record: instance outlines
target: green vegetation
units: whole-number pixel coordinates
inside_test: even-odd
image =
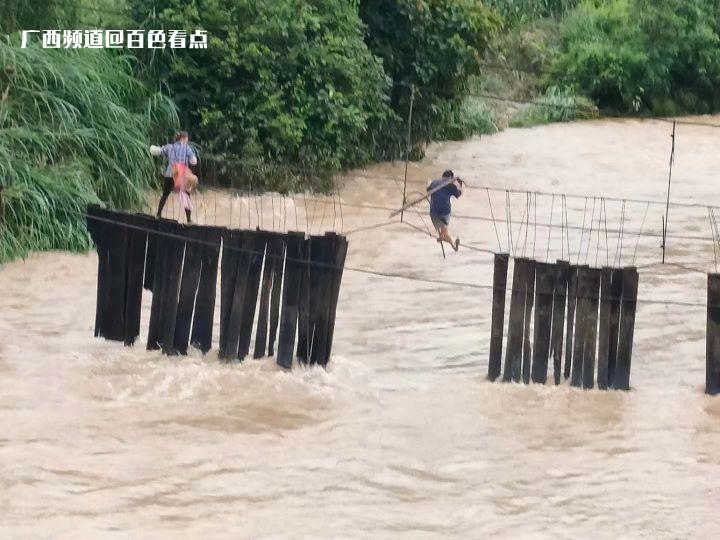
[[[502,16],[506,24],[513,27],[528,23],[531,23],[540,19],[550,17],[561,17],[566,15],[579,4],[579,0],[485,0],[485,4],[490,7],[495,8]]]
[[[493,43],[494,59],[525,71],[522,76],[491,73],[483,83],[494,82],[495,86],[518,99],[539,96],[545,100],[550,87],[565,88],[567,93],[586,97],[602,110],[614,114],[641,114],[666,115],[717,111],[720,107],[720,4],[714,0],[606,0],[514,2],[510,0],[487,0],[506,16],[506,27]],[[523,124],[556,119],[534,113],[515,120]]]
[[[578,96],[568,89],[562,89],[553,86],[548,88],[544,95],[536,99],[534,103],[526,108],[522,109],[510,119],[510,127],[525,127],[556,122],[566,122],[574,120],[594,118],[598,116],[597,109],[590,100],[584,97]]]
[[[460,107],[469,76],[479,73],[478,61],[498,21],[482,4],[471,0],[413,1],[279,0],[264,3],[253,0],[129,0],[136,23],[151,28],[206,28],[211,36],[208,50],[183,50],[142,57],[150,79],[163,81],[178,105],[182,124],[188,127],[223,183],[289,190],[310,181],[311,187],[327,187],[327,175],[292,174],[292,170],[338,171],[380,159],[403,156],[411,87],[415,87],[413,143],[419,148],[439,133],[445,133],[446,110]],[[485,124],[464,124],[465,133],[473,126]]]
[[[380,135],[384,126],[396,120],[388,102],[389,81],[380,62],[366,47],[357,13],[349,2],[333,0],[306,2],[278,0],[272,2],[205,0],[133,0],[133,11],[143,17],[154,6],[158,17],[145,21],[149,28],[206,28],[211,36],[207,50],[189,49],[170,51],[146,60],[151,77],[164,81],[178,105],[182,122],[207,154],[211,154],[229,177],[263,187],[278,179],[264,174],[267,164],[288,165],[304,169],[341,169],[370,161],[382,143]]]
[[[146,149],[149,142],[167,142],[178,125],[190,131],[201,152],[201,179],[226,185],[278,190],[327,189],[335,172],[405,155],[408,113],[412,102],[411,157],[419,158],[430,140],[458,140],[510,126],[524,126],[596,117],[599,112],[626,115],[664,115],[720,110],[720,4],[715,0],[43,0],[0,0],[0,188],[0,261],[22,255],[31,249],[87,247],[82,211],[88,201],[102,201],[115,208],[139,208],[157,170]],[[123,51],[19,49],[19,29],[90,27],[207,30],[209,49],[163,49]],[[502,96],[501,100],[484,99],[487,94]]]
[[[3,184],[0,229],[0,262],[23,256],[30,250],[53,249],[86,249],[89,245],[84,216],[87,203],[102,201],[111,207],[137,209],[144,205],[145,192],[153,179],[154,165],[147,149],[151,127],[155,124],[172,124],[175,110],[163,97],[151,95],[133,78],[129,59],[99,51],[52,51],[34,47],[20,49],[0,40],[0,178]]]
[[[482,99],[473,96],[469,96],[459,103],[445,103],[441,105],[437,114],[440,119],[433,124],[432,140],[463,140],[477,134],[485,134],[497,132],[498,128],[491,109]]]
[[[563,24],[558,55],[551,66],[549,78],[556,83],[571,86],[597,103],[601,108],[629,112],[651,112],[657,114],[673,114],[683,112],[707,112],[717,109],[720,104],[720,38],[715,27],[714,10],[715,3],[705,0],[613,0],[600,4],[583,2]]]
[[[388,138],[383,158],[396,158],[404,153],[406,125],[412,89],[414,88],[412,138],[416,146],[415,155],[421,155],[422,146],[433,139],[443,139],[446,133],[455,139],[461,133],[468,135],[491,132],[488,121],[464,122],[460,131],[448,125],[448,120],[460,110],[473,106],[463,102],[473,77],[480,74],[479,59],[486,49],[492,37],[499,28],[500,19],[480,2],[473,0],[447,0],[443,1],[413,0],[363,0],[359,2],[361,19],[367,25],[366,40],[372,52],[381,58],[386,72],[393,81],[391,104],[400,121],[389,124],[384,130]]]

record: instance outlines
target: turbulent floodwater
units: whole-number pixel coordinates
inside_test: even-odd
[[[705,276],[689,268],[658,265],[661,239],[651,235],[661,230],[662,206],[627,202],[621,235],[622,203],[591,196],[664,200],[672,126],[662,122],[597,121],[504,132],[495,136],[430,147],[426,160],[409,168],[411,192],[450,166],[472,186],[453,208],[458,215],[490,217],[500,220],[525,221],[529,204],[531,223],[555,223],[553,227],[515,225],[511,231],[514,251],[552,260],[564,256],[597,264],[637,262],[641,271],[630,393],[486,382],[491,291],[345,271],[335,333],[334,356],[329,368],[280,372],[269,359],[236,365],[221,365],[216,353],[173,359],[143,350],[144,333],[135,349],[93,338],[96,256],[45,253],[0,269],[0,536],[7,538],[187,537],[446,538],[707,538],[716,536],[720,495],[720,400],[704,396]],[[507,249],[510,241],[506,224],[483,220],[454,218],[452,228],[469,247],[444,258],[415,212],[406,213],[406,223],[350,232],[388,220],[386,208],[400,205],[403,164],[384,164],[347,178],[342,187],[342,216],[338,201],[265,197],[262,201],[209,193],[200,199],[199,222],[256,224],[259,215],[265,228],[345,229],[351,242],[347,265],[415,277],[487,285],[492,284],[492,256],[483,250]],[[678,201],[718,205],[718,129],[679,125],[672,197]],[[668,243],[668,261],[703,271],[715,269],[712,242],[672,237]],[[670,235],[710,237],[707,211],[700,207],[670,207]],[[481,186],[588,194],[589,200],[512,194],[486,192]],[[563,214],[571,226],[594,225],[591,233],[559,228]],[[698,303],[691,307],[642,301],[669,300]],[[146,332],[150,295],[145,293],[142,330]]]

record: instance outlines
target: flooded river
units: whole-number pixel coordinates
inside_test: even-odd
[[[619,538],[711,538],[716,534],[720,501],[720,400],[704,396],[705,322],[705,272],[716,268],[706,204],[720,204],[720,130],[686,124],[678,126],[671,198],[699,206],[670,206],[667,266],[659,265],[663,206],[609,198],[664,201],[667,187],[671,124],[629,121],[594,121],[511,131],[463,142],[433,145],[422,162],[409,165],[409,197],[448,167],[467,180],[470,188],[455,204],[451,231],[461,236],[461,249],[444,259],[438,244],[425,233],[428,218],[408,211],[404,222],[380,226],[402,199],[403,164],[382,164],[345,178],[339,199],[264,197],[262,201],[208,191],[200,200],[199,221],[275,228],[344,229],[351,244],[340,297],[332,362],[327,369],[278,370],[271,359],[224,366],[215,352],[172,358],[143,350],[151,295],[144,294],[142,336],[134,349],[93,338],[97,256],[43,253],[0,269],[0,535],[4,538]],[[486,382],[491,291],[462,284],[492,285],[492,250],[509,249],[549,261],[563,257],[595,264],[640,265],[640,284],[630,393]],[[577,194],[582,198],[489,191],[483,187]],[[356,269],[397,275],[392,277],[363,273]]]

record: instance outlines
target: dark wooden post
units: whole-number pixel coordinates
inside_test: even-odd
[[[222,233],[222,257],[220,265],[221,269],[220,329],[219,330],[219,358],[226,358],[231,357],[227,350],[229,326],[233,303],[238,265],[240,254],[239,250],[242,246],[242,231],[225,229]]]
[[[339,294],[347,251],[348,247],[348,242],[344,236],[337,236],[335,240],[336,244],[334,254],[334,268],[332,272],[332,283],[328,329],[327,340],[326,357],[322,365],[325,365],[331,356]]]
[[[317,290],[311,290],[313,286],[317,287],[318,279],[316,273],[318,269],[313,263],[319,254],[320,248],[318,237],[314,236],[304,239],[303,250],[304,254],[299,284],[299,296],[296,357],[300,363],[305,364],[309,359],[312,339],[311,314],[311,303],[315,306],[317,299]]]
[[[615,370],[615,388],[622,390],[630,390],[629,386],[633,341],[638,288],[638,273],[636,268],[632,267],[622,269],[623,286],[618,344],[616,369]]]
[[[609,321],[608,344],[608,363],[607,388],[615,388],[615,377],[617,358],[620,321],[621,302],[623,291],[623,269],[615,268],[611,271],[610,294],[610,308]]]
[[[242,313],[242,325],[239,340],[238,358],[242,360],[248,355],[249,351],[255,312],[256,310],[261,271],[265,254],[266,236],[262,231],[251,231],[249,244],[248,263],[248,273]]]
[[[706,348],[706,383],[705,392],[710,395],[716,395],[720,393],[720,274],[708,274],[707,307]]]
[[[528,270],[526,277],[524,314],[523,333],[523,349],[522,372],[522,379],[525,384],[529,384],[532,358],[531,330],[531,321],[534,303],[535,277],[536,262],[533,260],[527,260]]]
[[[571,386],[578,387],[582,386],[582,377],[584,349],[586,333],[586,327],[587,317],[590,309],[588,304],[591,286],[590,281],[590,271],[589,267],[583,266],[578,266],[577,271],[575,295],[576,299],[575,318],[574,337],[571,372]]]
[[[611,287],[612,269],[604,266],[601,270],[600,295],[599,330],[597,368],[597,383],[599,389],[604,390],[608,388],[608,367],[610,347],[610,335]]]
[[[205,227],[205,244],[203,248],[201,272],[196,301],[192,328],[191,343],[203,353],[207,353],[212,345],[212,337],[216,296],[218,263],[221,245],[222,229],[218,227]]]
[[[87,210],[87,228],[92,240],[95,244],[98,256],[98,260],[96,302],[96,310],[94,334],[95,338],[104,336],[104,313],[106,309],[105,303],[107,284],[107,276],[109,259],[107,243],[105,239],[105,232],[104,211],[97,205],[88,205]]]
[[[104,317],[106,330],[104,336],[107,340],[118,341],[124,341],[125,333],[125,305],[127,281],[127,253],[128,229],[124,225],[127,219],[127,215],[119,212],[111,212],[105,217],[113,222],[107,223],[104,229],[109,252],[106,296],[107,302]]]
[[[515,258],[514,264],[509,317],[508,334],[503,374],[503,381],[508,382],[512,380],[516,382],[520,381],[523,346],[523,336],[525,301],[527,282],[527,275],[529,271],[527,259]]]
[[[232,295],[232,302],[229,316],[224,354],[225,359],[230,360],[237,359],[238,355],[240,340],[240,336],[244,322],[243,317],[249,272],[251,251],[254,244],[253,242],[252,231],[242,231],[242,236],[238,239],[239,251],[235,273],[234,289]]]
[[[128,233],[128,251],[127,286],[125,309],[125,320],[124,343],[128,346],[133,345],[140,333],[141,311],[144,272],[148,234],[147,230],[155,220],[140,214],[128,215],[128,223],[139,228],[129,228]]]
[[[164,291],[167,281],[164,277],[166,270],[166,254],[169,245],[168,240],[167,233],[172,230],[171,220],[160,219],[158,223],[157,233],[150,236],[155,236],[155,240],[153,244],[154,267],[151,273],[152,277],[152,283],[150,289],[152,292],[152,300],[148,332],[147,345],[147,350],[156,350],[160,348],[163,325],[163,305]],[[146,272],[146,278],[149,276]]]
[[[174,347],[178,354],[186,355],[189,341],[195,301],[199,284],[202,264],[202,256],[204,249],[204,229],[193,224],[184,228],[187,239],[185,255],[181,278],[175,330]]]
[[[268,343],[268,355],[273,357],[275,343],[277,336],[280,317],[280,305],[284,271],[285,259],[285,255],[286,235],[278,235],[272,243],[272,251],[274,258],[274,263],[272,267],[273,281],[270,305],[270,313]]]
[[[492,308],[491,333],[488,368],[488,379],[494,382],[500,375],[501,371],[504,319],[504,314],[506,297],[507,279],[509,259],[509,254],[501,254],[495,253],[494,258],[493,293]]]
[[[557,274],[556,265],[537,262],[536,267],[535,315],[534,322],[532,364],[532,381],[536,383],[545,384],[547,380],[548,361],[550,349],[553,307],[553,292]]]
[[[148,233],[145,261],[143,284],[144,289],[152,292],[154,280],[154,273],[156,265],[156,255],[158,244],[158,234],[156,233],[159,227],[160,219],[148,217],[147,221],[147,225],[153,232]]]
[[[274,262],[273,243],[276,233],[267,232],[263,233],[265,238],[266,252],[262,273],[261,288],[258,311],[258,321],[256,330],[255,343],[253,355],[255,359],[261,358],[266,355],[268,336],[268,331],[270,300],[272,285],[273,274],[272,269]]]
[[[163,287],[161,310],[161,316],[162,324],[161,337],[162,353],[169,355],[177,354],[174,346],[180,285],[186,241],[177,237],[186,235],[186,228],[176,222],[169,222],[168,233],[174,235],[166,238],[165,262],[164,266],[165,272],[162,278],[165,283]]]
[[[315,270],[319,270],[318,300],[316,314],[313,323],[313,337],[310,360],[311,364],[326,365],[329,359],[329,354],[327,348],[327,342],[329,330],[333,280],[332,275],[334,265],[337,236],[334,232],[328,232],[321,240],[320,266]]]
[[[567,292],[569,273],[569,262],[558,260],[556,266],[556,278],[554,287],[553,310],[553,315],[551,335],[551,355],[553,359],[554,381],[556,385],[560,384],[562,372],[563,339],[565,328],[565,309],[567,302]]]
[[[599,299],[599,292],[601,280],[601,269],[590,268],[588,276],[589,292],[586,305],[588,309],[585,320],[585,333],[583,341],[582,374],[582,383],[584,389],[590,389],[594,388],[594,380],[595,362],[597,346],[597,335]]]
[[[564,378],[567,379],[571,376],[571,370],[574,346],[573,340],[575,328],[576,311],[577,303],[577,282],[578,278],[577,274],[578,268],[576,265],[569,265],[568,283],[566,333],[564,373]]]
[[[286,369],[291,369],[293,357],[295,350],[295,338],[297,326],[299,297],[299,287],[302,269],[304,238],[303,233],[295,232],[289,232],[287,238],[286,257],[280,326],[277,356],[277,364]]]

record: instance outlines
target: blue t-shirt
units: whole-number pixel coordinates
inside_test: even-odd
[[[168,159],[168,163],[164,175],[166,178],[172,178],[172,163],[182,163],[186,165],[195,165],[197,162],[197,157],[192,147],[187,144],[178,141],[174,143],[165,145],[161,147],[161,155]]]
[[[446,216],[451,214],[451,197],[460,198],[461,192],[454,183],[450,183],[431,195],[430,206],[430,213],[439,216]],[[446,180],[440,179],[431,182],[427,188],[428,192],[444,182]]]

